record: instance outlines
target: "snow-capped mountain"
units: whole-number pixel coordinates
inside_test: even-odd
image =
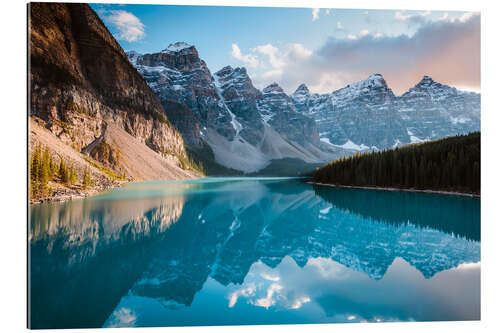
[[[312,94],[305,85],[301,84],[291,96],[298,111],[315,119],[320,133],[321,140],[340,147],[358,150],[391,148],[396,146],[476,131],[480,129],[480,94],[465,92],[436,82],[426,75],[416,86],[400,96],[395,96],[381,74],[372,74],[365,80],[354,83],[328,94]]]
[[[396,96],[390,88],[381,74],[372,74],[365,80],[354,83],[328,94],[312,94],[304,83],[292,94],[288,96],[276,82],[261,91],[254,87],[245,68],[226,66],[212,75],[206,64],[199,56],[195,47],[183,42],[178,42],[157,53],[143,55],[133,51],[126,53],[129,59],[160,99],[170,120],[181,132],[188,147],[195,151],[209,146],[217,163],[246,173],[260,170],[275,160],[287,158],[299,159],[309,163],[322,163],[357,151],[385,149],[407,144],[480,130],[480,95],[459,90],[436,82],[426,75],[416,86],[400,96]]]
[[[469,92],[460,91],[455,88],[444,85],[434,81],[428,76],[424,76],[421,81],[398,99],[399,104],[398,111],[401,117],[405,122],[408,134],[411,142],[415,142],[443,137],[461,133],[468,133],[472,131],[478,131],[480,128],[480,94]]]
[[[276,84],[267,87],[262,92],[255,88],[245,68],[234,68],[227,66],[212,75],[203,60],[201,60],[195,47],[179,41],[158,53],[141,55],[133,51],[127,53],[130,61],[143,76],[152,89],[160,98],[169,119],[181,132],[188,146],[194,149],[200,149],[207,143],[213,152],[216,162],[226,167],[247,172],[254,172],[266,167],[273,159],[294,158],[310,163],[323,163],[351,152],[320,142],[315,121],[296,110],[292,99]],[[187,107],[180,110],[177,103],[172,108],[172,102],[180,103]]]

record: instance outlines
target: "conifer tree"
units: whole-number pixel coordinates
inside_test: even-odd
[[[92,180],[91,179],[90,170],[88,166],[86,166],[84,170],[83,181],[83,187],[84,189],[88,189],[88,188],[91,184]]]
[[[49,178],[50,180],[54,180],[54,177],[57,171],[57,167],[54,159],[52,155],[50,155],[49,162]]]
[[[40,177],[41,161],[42,158],[41,153],[41,146],[39,143],[35,148],[32,153],[31,163],[30,164],[30,185],[31,189],[32,197],[38,197],[40,194],[40,180],[39,175]]]
[[[76,170],[74,166],[74,163],[72,162],[70,170],[70,181],[69,179],[70,184],[75,184],[77,181],[77,177]]]
[[[62,183],[68,183],[69,181],[69,174],[68,169],[65,162],[63,158],[61,157],[59,168],[59,175]]]
[[[39,169],[38,182],[39,180],[39,189],[40,195],[44,196],[48,194],[48,190],[49,170],[49,161],[48,157],[44,156],[38,169]]]

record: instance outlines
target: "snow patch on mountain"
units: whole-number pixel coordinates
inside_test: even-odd
[[[177,42],[173,44],[171,44],[165,49],[161,52],[178,52],[184,49],[192,47],[193,46],[184,42]]]
[[[360,145],[356,144],[350,140],[347,141],[347,142],[342,145],[333,145],[340,148],[353,150],[360,151],[366,150],[370,148],[369,147],[363,144]]]
[[[412,131],[408,129],[407,130],[407,134],[408,134],[410,138],[410,142],[413,143],[420,143],[426,141],[424,140],[423,140],[414,135]]]

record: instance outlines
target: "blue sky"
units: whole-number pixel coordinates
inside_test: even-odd
[[[246,67],[255,85],[260,89],[273,82],[279,83],[288,92],[292,92],[303,81],[315,92],[327,92],[363,78],[373,73],[381,73],[396,93],[401,93],[417,82],[422,75],[429,75],[442,82],[470,90],[479,90],[479,42],[472,31],[464,26],[472,21],[470,13],[445,11],[370,10],[240,7],[92,4],[93,7],[125,50],[133,50],[143,53],[159,52],[175,41],[183,41],[196,46],[200,56],[213,73],[226,65]],[[420,46],[427,47],[428,42],[431,51],[436,53],[436,61],[457,62],[454,66],[445,66],[448,73],[437,65],[420,64],[421,60],[415,58]],[[458,56],[454,59],[457,52],[456,45],[465,43],[453,31],[454,27],[468,32],[463,38],[467,44],[466,49],[474,53],[471,59]],[[452,72],[464,66],[463,62],[471,62],[473,68],[460,75]],[[436,42],[430,33],[424,34],[431,27],[444,40]],[[358,59],[359,64],[353,63],[352,59]],[[418,39],[420,35],[424,35],[423,40]],[[428,73],[429,69],[437,73]]]

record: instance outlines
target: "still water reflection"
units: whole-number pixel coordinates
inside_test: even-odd
[[[311,186],[294,179],[219,178],[193,181],[135,183],[99,196],[71,202],[36,205],[31,207],[29,232],[30,252],[30,323],[33,328],[56,328],[248,324],[423,320],[480,320],[480,201],[475,199],[416,193],[353,190]]]

